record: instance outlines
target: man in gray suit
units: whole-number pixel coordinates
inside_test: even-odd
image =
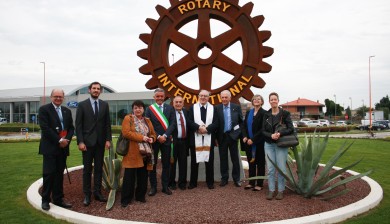
[[[79,103],[76,114],[76,129],[78,148],[82,153],[84,169],[83,170],[83,190],[85,197],[83,203],[87,207],[91,201],[91,185],[92,163],[94,163],[94,195],[95,199],[102,202],[106,202],[108,200],[101,194],[102,178],[102,171],[104,155],[104,149],[109,149],[112,138],[111,131],[111,124],[109,114],[109,108],[108,103],[99,99],[98,98],[101,92],[101,84],[98,82],[94,82],[89,85],[90,97],[84,101]]]
[[[241,127],[243,122],[243,118],[241,109],[239,105],[230,102],[231,100],[231,94],[229,90],[225,90],[221,92],[221,96],[222,104],[218,105],[217,108],[219,124],[218,133],[218,137],[220,160],[221,179],[220,186],[222,187],[228,184],[229,175],[228,170],[228,151],[229,151],[233,167],[232,168],[232,176],[234,183],[236,187],[241,187],[240,175],[240,171],[238,147],[238,140],[241,134]]]

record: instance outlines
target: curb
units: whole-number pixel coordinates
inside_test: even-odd
[[[268,222],[264,223],[281,224],[281,223],[298,224],[321,223],[337,223],[366,212],[377,206],[383,198],[383,190],[379,184],[368,176],[360,178],[368,183],[372,191],[364,198],[356,202],[346,206],[333,210],[313,215],[290,219]],[[93,224],[99,223],[126,224],[147,223],[145,222],[139,222],[124,220],[113,219],[89,215],[72,211],[67,209],[62,208],[51,203],[50,204],[50,211],[45,211],[41,209],[41,197],[38,191],[43,183],[43,179],[41,178],[35,182],[27,189],[27,199],[32,206],[38,210],[52,216],[57,219],[65,220],[72,223]],[[69,172],[75,171],[83,168],[83,166],[69,168]],[[354,176],[360,173],[349,170],[347,172]],[[342,168],[336,167],[332,167],[337,170]]]

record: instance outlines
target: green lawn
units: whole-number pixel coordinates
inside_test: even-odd
[[[65,223],[67,222],[57,220],[33,208],[28,202],[26,196],[26,192],[29,186],[35,181],[41,177],[42,158],[38,153],[38,142],[24,142],[20,143],[0,143],[0,151],[1,165],[0,174],[1,179],[0,186],[0,223]],[[374,167],[374,172],[369,176],[380,183],[384,191],[384,198],[379,207],[374,209],[368,213],[347,221],[346,223],[387,223],[390,218],[390,200],[388,197],[388,192],[390,188],[390,178],[388,178],[390,172],[390,168],[387,164],[390,157],[390,142],[381,140],[366,140],[361,139],[355,140],[354,144],[337,166],[342,167],[362,157],[364,158],[362,162],[356,166],[355,171],[362,172]],[[71,151],[71,155],[68,160],[68,168],[82,164],[81,155],[74,142],[72,142]],[[327,149],[324,156],[324,163],[332,155],[345,140],[339,139],[331,138]]]

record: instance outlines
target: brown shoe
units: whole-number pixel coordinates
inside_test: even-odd
[[[259,186],[255,186],[257,187],[254,187],[253,191],[261,191],[263,189]]]
[[[244,187],[245,190],[252,189],[253,187],[253,186],[249,184]]]
[[[277,200],[282,200],[283,198],[283,192],[278,192],[277,196],[274,198]]]
[[[266,197],[267,200],[272,200],[273,198],[274,191],[273,193],[273,191],[269,191]]]

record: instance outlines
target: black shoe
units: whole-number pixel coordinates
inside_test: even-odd
[[[49,202],[42,202],[41,207],[43,210],[48,211],[50,208]]]
[[[142,203],[146,203],[146,200],[144,199],[137,199],[135,200]]]
[[[186,186],[179,186],[179,189],[184,190],[186,190]]]
[[[218,185],[221,187],[223,187],[227,185],[228,183],[229,182],[225,180],[221,180],[220,184]]]
[[[172,190],[176,190],[177,189],[176,185],[171,185],[168,187]]]
[[[88,194],[88,196],[86,195],[84,199],[83,204],[85,206],[89,206],[91,202],[91,198]]]
[[[96,200],[102,202],[107,202],[107,198],[105,198],[101,193],[98,193],[94,194],[95,201]]]
[[[214,185],[213,184],[209,184],[208,187],[210,189],[214,189]]]
[[[234,182],[234,185],[237,187],[241,187],[241,182],[237,181],[238,182]]]
[[[66,203],[63,201],[58,202],[52,203],[60,207],[65,208],[71,208],[72,206],[72,204]]]
[[[147,194],[150,196],[152,196],[156,195],[157,191],[156,192],[156,188],[151,188],[149,193]]]
[[[172,195],[172,193],[170,189],[168,188],[166,188],[162,190],[162,192],[168,195]]]
[[[130,203],[121,203],[121,207],[126,208],[129,204]]]
[[[192,189],[198,187],[196,185],[190,184],[189,183],[188,189]]]

